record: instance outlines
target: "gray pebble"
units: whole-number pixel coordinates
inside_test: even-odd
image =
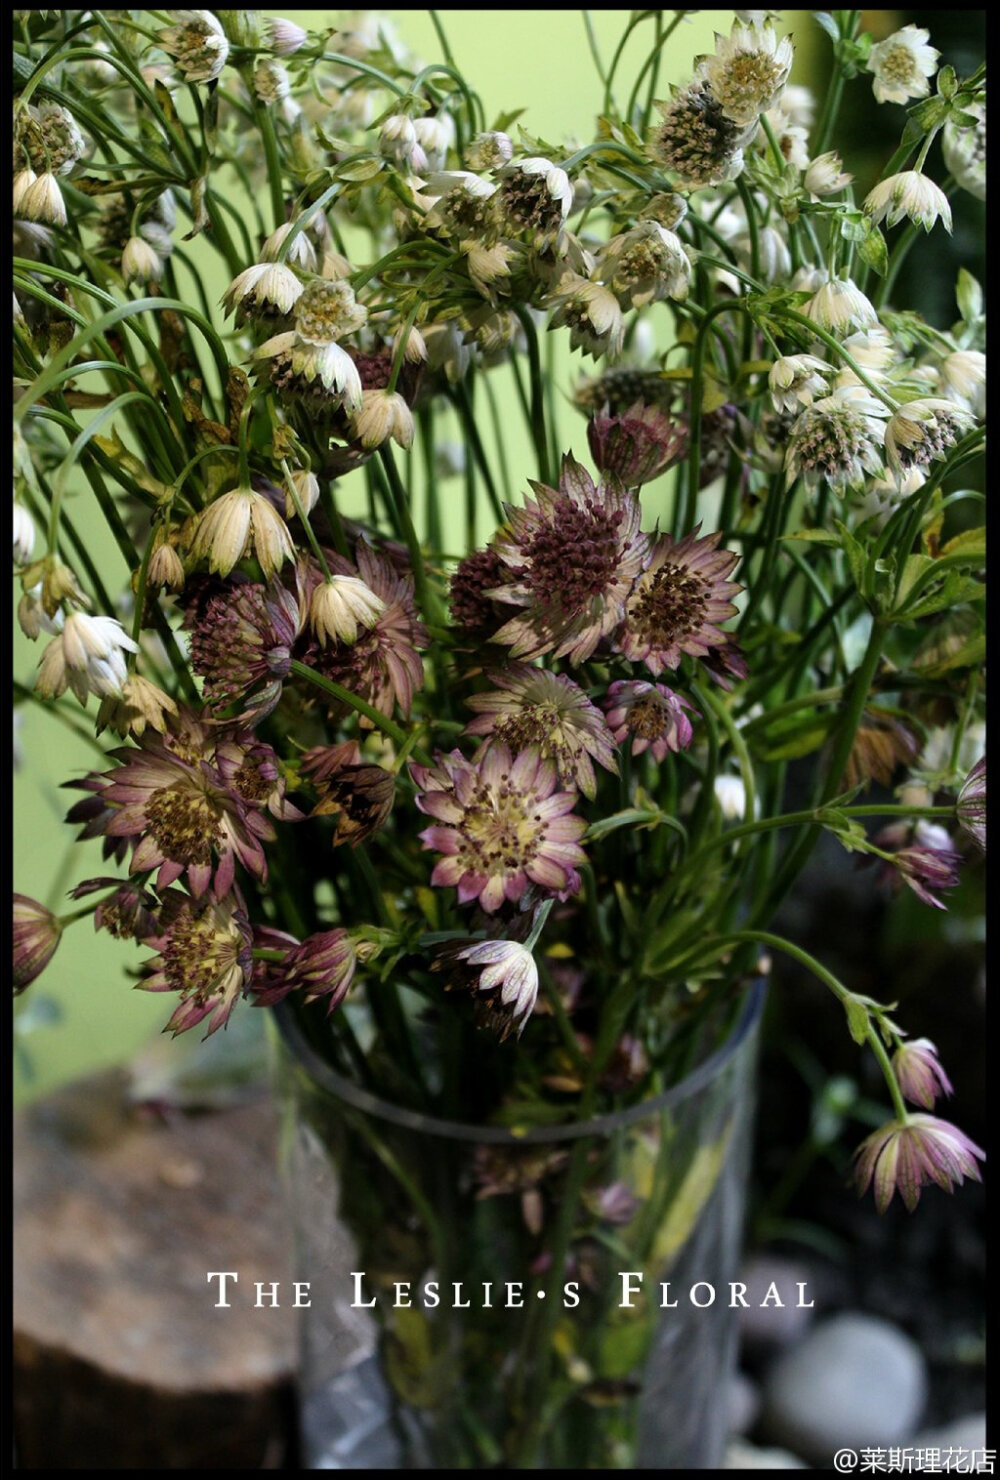
[[[809,1303],[816,1299],[810,1269],[799,1261],[765,1253],[749,1260],[740,1275],[740,1280],[747,1285],[745,1296],[747,1307],[739,1312],[741,1338],[748,1349],[770,1350],[787,1346],[801,1339],[812,1323],[815,1311],[799,1303],[800,1298]],[[799,1285],[806,1286],[800,1297]]]
[[[744,1435],[752,1428],[759,1415],[761,1407],[761,1397],[757,1385],[744,1373],[737,1371],[730,1380],[727,1404],[730,1435]]]
[[[971,1451],[985,1449],[987,1444],[986,1417],[985,1411],[966,1414],[938,1428],[922,1430],[912,1442],[914,1448],[947,1450],[956,1449]]]

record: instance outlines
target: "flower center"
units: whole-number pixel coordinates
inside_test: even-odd
[[[705,582],[686,567],[667,563],[646,580],[644,587],[629,614],[629,621],[639,637],[655,646],[667,645],[689,634],[701,624],[707,603],[707,588]]]
[[[493,788],[481,783],[466,808],[461,828],[468,865],[476,871],[492,874],[524,867],[536,856],[544,828],[541,817],[530,810],[535,797],[513,789],[506,774]]]
[[[152,794],[146,807],[149,830],[167,857],[176,862],[188,865],[203,865],[211,862],[213,846],[220,840],[219,813],[205,794],[173,787],[159,789]]]
[[[648,694],[635,701],[630,707],[626,716],[626,724],[631,733],[651,741],[660,737],[669,727],[669,714],[666,706],[661,698],[654,694]]]
[[[216,991],[223,977],[237,965],[241,943],[231,927],[223,934],[212,911],[208,910],[198,915],[188,912],[181,914],[173,925],[168,943],[161,954],[165,974],[173,989],[202,1003]]]
[[[543,524],[532,537],[526,553],[531,563],[531,584],[538,596],[564,613],[580,611],[590,599],[604,595],[615,573],[620,553],[619,529],[623,516],[621,511],[608,512],[589,500],[582,508],[563,498],[554,509],[552,522]]]
[[[881,63],[881,75],[893,83],[906,84],[915,79],[918,74],[912,54],[908,48],[898,45],[891,48],[884,56]]]
[[[561,222],[561,215],[541,176],[518,171],[505,179],[501,188],[503,203],[507,217],[517,230],[547,231]]]

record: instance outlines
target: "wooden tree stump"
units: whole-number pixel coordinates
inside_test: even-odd
[[[292,1307],[291,1232],[276,1168],[274,1110],[266,1099],[226,1111],[161,1120],[135,1110],[126,1101],[127,1074],[119,1069],[81,1081],[20,1113],[15,1124],[14,1261],[14,1414],[18,1464],[23,1468],[279,1468],[294,1465],[295,1312]],[[207,1283],[208,1271],[239,1271],[239,1286],[229,1288],[230,1309],[216,1309],[218,1282]],[[256,1282],[280,1282],[278,1308],[254,1308]]]

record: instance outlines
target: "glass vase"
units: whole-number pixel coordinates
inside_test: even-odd
[[[668,1092],[622,1111],[583,1122],[516,1129],[439,1120],[381,1100],[327,1066],[309,1046],[288,1008],[278,1008],[277,1086],[282,1113],[282,1157],[297,1233],[296,1278],[310,1287],[301,1315],[300,1416],[303,1466],[312,1469],[421,1468],[716,1468],[726,1443],[727,1385],[735,1359],[735,1317],[730,1290],[739,1262],[763,982],[749,987],[721,1043]]]

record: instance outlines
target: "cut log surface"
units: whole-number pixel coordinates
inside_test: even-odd
[[[292,1308],[292,1234],[276,1164],[275,1112],[267,1099],[217,1113],[152,1117],[127,1104],[125,1071],[112,1071],[81,1081],[25,1109],[16,1120],[14,1143],[14,1414],[18,1465],[23,1468],[282,1468],[292,1463],[293,1383],[296,1353],[296,1313]],[[239,1283],[229,1288],[230,1309],[217,1309],[218,1283],[206,1280],[209,1271],[238,1271]],[[256,1281],[268,1286],[279,1281],[279,1307],[254,1308]]]

